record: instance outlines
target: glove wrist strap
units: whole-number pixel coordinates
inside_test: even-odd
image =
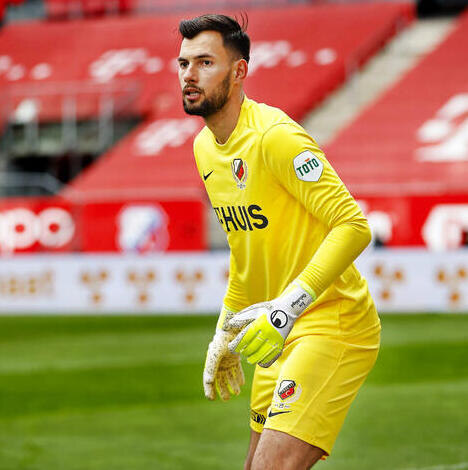
[[[315,299],[315,298],[296,281],[294,281],[287,287],[283,293],[280,298],[282,303],[284,303],[285,309],[289,314],[295,318],[299,317]]]

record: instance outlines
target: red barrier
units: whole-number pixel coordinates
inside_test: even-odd
[[[432,250],[445,250],[457,248],[468,244],[468,199],[467,194],[454,194],[450,195],[438,196],[377,197],[379,196],[359,198],[359,202],[367,217],[371,226],[374,238],[384,245],[392,247],[403,246],[425,246]]]
[[[58,198],[26,198],[22,199],[6,199],[0,200],[0,253],[50,251],[59,252],[72,250],[77,236],[77,225],[72,206],[68,201]]]
[[[147,199],[78,204],[59,198],[0,199],[0,253],[51,252],[81,251],[86,252],[133,252],[142,253],[158,251],[171,251],[202,250],[207,248],[204,206],[202,202],[195,200],[186,200],[166,202],[159,202]]]
[[[70,251],[93,252],[145,253],[159,251],[183,251],[203,250],[207,248],[207,232],[204,203],[193,199],[166,201],[142,198],[134,200],[121,199],[97,202],[73,203],[61,198],[31,198],[27,199],[8,199],[0,201],[0,254],[32,252],[66,252]],[[468,242],[468,199],[465,194],[445,196],[410,196],[402,198],[374,197],[360,198],[359,202],[367,216],[376,240],[387,246],[425,246],[435,250],[455,248]]]
[[[142,253],[156,251],[172,251],[203,250],[207,248],[204,206],[200,201],[179,201],[157,202],[145,199],[138,201],[125,201],[90,203],[83,205],[81,217],[81,250],[87,252],[131,252]]]

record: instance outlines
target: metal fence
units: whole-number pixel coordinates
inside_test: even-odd
[[[140,90],[138,81],[129,80],[116,80],[108,84],[101,84],[93,82],[79,82],[14,84],[2,89],[0,96],[0,195],[54,194],[60,185],[56,182],[51,184],[54,167],[61,176],[54,177],[65,182],[80,172],[85,165],[81,156],[85,155],[88,163],[105,151],[124,135],[139,121],[138,112],[134,109]],[[57,170],[57,163],[65,157],[69,168]],[[41,158],[49,161],[38,162]]]

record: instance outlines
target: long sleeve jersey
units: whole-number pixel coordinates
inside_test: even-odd
[[[379,327],[379,321],[365,281],[352,262],[369,243],[371,237],[369,227],[361,210],[316,143],[302,127],[280,110],[245,98],[242,105],[237,125],[225,144],[219,144],[210,130],[205,126],[194,141],[194,153],[198,169],[219,222],[226,233],[230,249],[230,274],[224,304],[229,310],[238,311],[252,304],[277,297],[292,280],[299,279],[318,297],[298,320],[288,340],[304,334],[352,335]]]

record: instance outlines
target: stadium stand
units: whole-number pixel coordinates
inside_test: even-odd
[[[107,15],[125,14],[158,13],[165,13],[186,10],[217,10],[230,7],[241,8],[249,8],[261,6],[284,6],[294,2],[290,0],[237,0],[231,1],[209,0],[77,0],[73,1],[67,0],[46,0],[46,9],[48,18],[54,20],[63,20],[80,17],[93,17]],[[301,0],[294,3],[307,3],[307,0]]]
[[[254,38],[249,82],[246,87],[248,95],[260,101],[266,101],[283,109],[298,120],[328,93],[345,79],[347,70],[363,62],[394,33],[400,25],[412,19],[412,8],[407,4],[356,5],[353,6],[303,7],[264,11],[254,11],[249,14],[249,30]],[[199,179],[192,162],[191,149],[192,136],[200,129],[200,121],[183,115],[180,103],[180,93],[175,75],[170,69],[165,76],[162,70],[158,80],[141,72],[146,81],[140,106],[150,112],[148,120],[121,142],[92,167],[73,182],[65,194],[80,192],[92,198],[124,189],[150,190],[183,186],[199,187]],[[169,44],[175,38],[170,34],[157,40],[158,44],[151,44],[151,35],[144,29],[157,27],[160,31],[173,31],[176,19],[165,17],[160,24],[146,19],[134,20],[135,27],[141,34],[140,47],[147,47],[152,57],[161,57],[165,65],[170,58],[167,51],[175,51]],[[315,28],[314,36],[310,39],[309,28]],[[286,23],[290,26],[286,32],[281,26]],[[135,157],[141,157],[135,165]],[[171,158],[162,158],[166,154]]]
[[[255,10],[249,13],[249,30],[255,39],[252,55],[251,77],[248,93],[268,97],[298,119],[328,92],[342,82],[349,70],[361,64],[393,34],[412,18],[412,7],[408,4],[378,4],[338,5],[281,9]],[[55,23],[36,22],[11,25],[3,31],[1,42],[3,54],[0,86],[22,83],[33,83],[91,81],[109,86],[115,79],[132,77],[140,82],[142,89],[135,109],[140,113],[160,112],[160,95],[165,92],[164,108],[177,90],[174,81],[173,59],[177,49],[174,45],[178,38],[175,28],[182,15],[171,16],[137,17]],[[61,113],[61,107],[45,106],[48,116]],[[281,73],[281,81],[271,79]],[[302,80],[302,87],[297,87],[298,80]],[[155,40],[154,31],[160,32]],[[315,34],[310,37],[311,28]],[[294,88],[295,94],[288,92]]]
[[[354,195],[361,199],[366,210],[371,213],[380,213],[391,227],[381,241],[388,245],[426,245],[438,249],[452,248],[465,244],[468,227],[467,203],[468,159],[468,69],[460,65],[466,63],[466,53],[468,42],[468,13],[459,19],[455,28],[442,44],[422,60],[378,100],[368,108],[327,146],[326,150],[337,170]]]
[[[135,234],[126,237],[138,239],[138,249],[143,251],[152,246],[149,234],[163,225],[179,232],[170,236],[171,242],[165,249],[181,249],[183,236],[189,240],[183,249],[203,249],[208,245],[203,212],[206,199],[192,159],[191,140],[201,126],[201,120],[183,115],[174,61],[178,39],[176,27],[182,14],[164,16],[112,17],[51,23],[35,22],[9,25],[3,32],[0,41],[4,54],[0,59],[0,86],[8,96],[9,115],[19,121],[51,122],[64,120],[71,123],[89,120],[105,121],[106,108],[113,117],[127,118],[138,117],[144,121],[68,185],[60,194],[61,198],[71,202],[75,225],[94,232],[87,234],[77,228],[77,241],[70,244],[74,250],[97,251],[117,251],[127,246],[119,242],[119,218],[125,211],[127,220],[138,220],[145,237]],[[254,39],[247,93],[252,98],[279,106],[298,120],[329,93],[346,79],[347,75],[361,65],[393,35],[413,19],[413,5],[406,3],[379,3],[373,4],[304,6],[249,11],[249,30]],[[108,216],[97,217],[94,223],[81,224],[78,218],[98,212],[88,208],[97,206]],[[98,223],[102,223],[102,230],[112,225],[112,234],[95,238],[101,229]],[[187,223],[174,223],[183,214]],[[135,206],[127,211],[129,202]],[[71,141],[77,137],[71,132]]]
[[[80,17],[88,17],[99,16],[109,14],[123,14],[129,12],[135,2],[131,0],[80,0],[72,2],[68,0],[46,0],[46,11],[49,19],[58,20]]]

